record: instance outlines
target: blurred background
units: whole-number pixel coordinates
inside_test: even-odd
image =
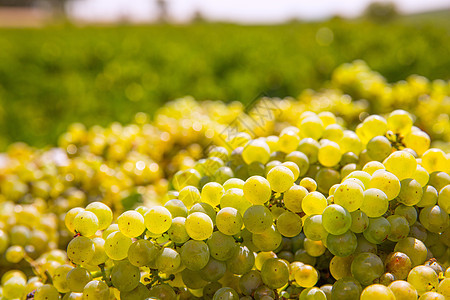
[[[404,0],[386,1],[352,0],[130,0],[0,0],[0,150],[4,150],[10,142],[23,141],[35,146],[55,144],[59,135],[74,121],[88,125],[106,125],[114,121],[126,123],[132,120],[136,112],[143,111],[151,114],[165,102],[190,94],[199,100],[212,99],[249,102],[262,93],[273,97],[297,96],[306,88],[318,89],[327,85],[334,68],[345,62],[361,59],[391,82],[403,79],[414,73],[433,79],[450,80],[450,0]]]

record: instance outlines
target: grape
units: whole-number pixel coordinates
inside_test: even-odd
[[[351,271],[351,264],[353,260],[354,256],[350,255],[345,257],[334,256],[331,260],[329,264],[329,266],[330,274],[337,280],[347,277],[351,277],[352,276]]]
[[[229,207],[225,207],[220,210],[217,214],[216,219],[216,225],[220,232],[229,235],[234,235],[240,232],[243,225],[243,219],[241,215],[235,208]]]
[[[254,245],[262,251],[272,251],[276,249],[281,244],[282,240],[282,236],[274,226],[270,226],[267,230],[260,234],[252,234],[252,240]]]
[[[270,154],[270,149],[266,142],[262,139],[256,139],[248,142],[244,147],[244,148],[242,152],[242,157],[246,164],[249,164],[256,161],[256,162],[260,162],[264,164],[269,160]]]
[[[56,268],[54,273],[52,277],[53,285],[60,293],[66,293],[70,292],[70,289],[68,285],[67,278],[67,273],[73,269],[73,267],[69,265],[62,265],[57,268]]]
[[[450,297],[450,278],[446,278],[442,280],[441,280],[438,286],[437,291],[438,292],[443,295],[443,296],[447,298]]]
[[[205,214],[209,216],[213,223],[214,225],[216,222],[216,212],[214,208],[210,205],[206,203],[196,203],[191,207],[189,211],[189,215],[195,212],[200,212]]]
[[[411,269],[412,265],[410,258],[404,253],[400,252],[394,252],[390,254],[386,257],[385,263],[385,267],[386,271],[392,273],[398,279],[402,279],[400,280],[406,279],[406,278],[408,274]]]
[[[412,263],[412,266],[416,266],[424,263],[427,257],[427,249],[423,242],[419,240],[412,237],[408,237],[399,241],[395,246],[394,251],[398,252],[402,252],[406,254],[410,259]]]
[[[5,257],[6,261],[14,264],[19,263],[25,256],[25,251],[23,247],[19,246],[10,246],[6,251],[5,253]]]
[[[313,267],[309,265],[305,264],[303,265],[298,267],[294,274],[295,280],[296,283],[300,286],[305,288],[312,287],[317,283],[319,276],[317,270]]]
[[[190,240],[184,244],[181,248],[180,254],[182,263],[190,270],[197,271],[205,267],[208,263],[210,254],[209,249],[206,243],[202,241]]]
[[[59,297],[59,293],[55,287],[49,284],[45,284],[37,288],[37,289],[34,295],[34,298],[32,299],[41,300],[57,300],[61,297]],[[98,298],[99,300],[101,299],[99,298]]]
[[[343,136],[343,127],[337,124],[331,124],[327,126],[326,127],[323,134],[323,139],[326,139],[335,142],[339,142],[339,141]]]
[[[296,261],[311,265],[315,265],[317,261],[317,258],[310,255],[304,249],[300,249],[296,251],[294,255],[294,261]]]
[[[351,272],[354,278],[364,285],[368,285],[372,283],[375,279],[381,276],[384,272],[384,267],[383,263],[380,258],[376,255],[372,253],[360,253],[355,256],[352,262],[351,267]]]
[[[325,208],[322,214],[322,222],[323,226],[328,233],[336,235],[340,235],[348,231],[350,228],[352,220],[350,213],[346,209],[341,206],[336,204],[332,204]]]
[[[218,282],[209,282],[203,289],[203,298],[207,300],[212,300],[213,297],[216,291],[220,289],[222,286],[222,284]],[[180,295],[180,299],[184,299],[186,298],[182,298]],[[188,293],[190,297],[190,293],[188,291]]]
[[[198,212],[194,212],[187,217],[185,223],[186,231],[191,238],[195,240],[204,240],[210,237],[213,231],[213,223],[210,217],[204,213]]]
[[[213,179],[214,177],[214,180],[221,184],[223,183],[234,176],[234,172],[233,171],[230,167],[224,166],[217,169],[212,176]],[[203,186],[202,184],[201,186]]]
[[[200,271],[193,271],[186,268],[181,273],[182,277],[182,281],[186,287],[187,287],[191,289],[198,289],[202,288],[208,284],[208,282],[202,279],[200,275]]]
[[[95,280],[90,282],[84,287],[83,292],[83,298],[87,300],[93,299],[96,300],[108,300],[110,295],[109,286],[108,288],[107,284],[102,281]]]
[[[73,227],[75,231],[80,233],[81,235],[88,236],[88,237],[94,235],[99,228],[99,222],[97,217],[93,212],[87,211],[85,210],[78,213],[75,217],[73,221]]]
[[[374,244],[380,244],[385,240],[386,240],[391,232],[391,225],[389,221],[385,218],[383,217],[380,217],[376,218],[369,218],[369,225],[367,229],[363,232],[364,237],[370,242]]]
[[[227,190],[226,191],[225,193],[222,197],[220,201],[220,208],[231,207],[232,207],[238,210],[241,215],[243,215],[246,210],[251,206],[252,206],[251,202],[250,202],[244,198],[244,194],[242,188],[232,188]]]
[[[369,218],[364,212],[360,210],[357,210],[350,213],[352,219],[351,224],[350,230],[355,233],[360,233],[364,232],[367,228],[369,224]],[[364,206],[364,201],[363,204]]]
[[[266,260],[262,266],[261,271],[261,277],[264,284],[268,287],[273,289],[280,288],[289,282],[289,268],[288,264],[284,261],[280,259],[276,258],[271,258]]]
[[[345,257],[353,254],[356,249],[357,245],[357,239],[354,233],[350,231],[348,231],[341,235],[335,235],[329,234],[327,237],[326,244],[329,251],[334,255],[342,257]]]
[[[310,164],[317,162],[318,152],[320,146],[318,142],[315,139],[311,138],[303,138],[298,145],[297,150],[305,154],[308,158]]]
[[[109,258],[116,260],[121,260],[126,258],[128,254],[129,247],[131,246],[132,242],[132,240],[124,235],[120,232],[112,232],[105,240],[105,251]]]
[[[83,292],[84,287],[87,283],[91,281],[91,275],[88,270],[82,267],[75,267],[68,272],[66,276],[68,287],[72,292]]]
[[[183,202],[186,207],[186,208],[190,208],[196,203],[200,201],[201,196],[199,190],[194,186],[186,186],[179,191],[178,199]]]
[[[361,151],[362,147],[362,145],[361,141],[357,135],[352,131],[348,130],[344,130],[344,134],[342,138],[339,142],[339,145],[341,149],[341,153],[353,152],[357,155],[359,155]]]
[[[223,287],[216,291],[216,292],[214,295],[213,300],[238,300],[239,298],[238,294],[237,293],[234,289],[227,287]]]
[[[340,182],[340,176],[339,172],[333,169],[327,168],[321,168],[316,175],[315,179],[317,183],[319,191],[324,194],[327,194],[330,188],[334,185]]]
[[[413,122],[411,115],[407,112],[399,109],[394,111],[390,113],[387,119],[387,123],[388,129],[389,129],[396,133],[400,133],[404,135],[409,133],[411,130]]]
[[[169,210],[161,205],[153,207],[145,214],[144,219],[146,228],[151,232],[155,234],[161,234],[165,232],[170,228],[172,220],[172,216]]]
[[[426,207],[421,210],[419,215],[419,219],[421,223],[428,231],[436,233],[441,233],[450,226],[449,217],[448,213],[446,213],[440,206],[436,205],[434,206],[430,206]]]
[[[364,199],[364,194],[363,190],[359,184],[355,183],[347,180],[342,183],[336,190],[334,194],[334,202],[339,205],[340,205],[346,209],[350,212],[354,211],[361,207]]]
[[[423,187],[423,193],[421,199],[421,200],[415,205],[419,207],[434,206],[437,202],[438,197],[438,193],[437,191],[434,187],[430,185],[425,185],[427,186]]]
[[[92,212],[97,216],[98,220],[98,228],[99,230],[103,230],[107,228],[111,223],[113,218],[113,214],[111,210],[108,206],[101,202],[93,202],[86,206],[86,210]]]
[[[243,219],[244,224],[247,229],[251,232],[256,234],[261,233],[268,229],[273,223],[273,217],[269,209],[262,205],[254,205],[247,209],[244,214]]]
[[[150,288],[149,293],[150,297],[154,297],[158,299],[164,300],[167,299],[167,300],[172,299],[176,299],[176,294],[174,290],[169,285],[165,284],[157,284],[159,285],[155,285]]]
[[[438,191],[439,191],[447,185],[450,184],[450,175],[444,172],[440,171],[438,171],[430,173],[430,176],[428,184],[432,186]]]
[[[424,152],[422,156],[422,166],[430,173],[438,171],[441,171],[448,172],[449,167],[449,163],[443,151],[439,149],[431,148]]]
[[[285,130],[290,128],[285,128],[281,133],[278,140],[277,144],[277,148],[285,153],[289,153],[295,150],[296,150],[298,144],[300,140],[300,138],[295,130]]]
[[[303,227],[303,230],[306,237],[310,239],[315,241],[324,240],[328,234],[328,233],[325,229],[322,224],[322,215],[311,215],[313,216],[308,216],[305,220]]]
[[[385,170],[385,166],[380,162],[376,161],[371,161],[367,163],[363,166],[363,167],[362,171],[366,172],[370,175],[373,175],[375,171],[380,170]]]
[[[421,186],[423,187],[428,183],[429,179],[429,175],[427,171],[420,165],[418,164],[416,168],[416,170],[413,176],[413,179],[420,183]]]
[[[245,246],[239,246],[237,250],[232,254],[231,258],[226,261],[227,266],[227,270],[233,274],[242,275],[250,271],[254,265],[255,259],[254,253]]]
[[[417,218],[417,212],[415,208],[410,206],[400,205],[398,206],[397,206],[395,210],[395,214],[398,215],[405,217],[408,221],[410,225],[412,225],[416,222]]]
[[[383,136],[376,136],[370,140],[367,144],[367,152],[370,157],[374,160],[379,161],[381,162],[391,154],[392,149],[390,141],[385,137]]]
[[[120,299],[123,300],[133,300],[137,299],[141,300],[150,299],[152,298],[148,298],[151,296],[149,289],[146,286],[141,283],[139,283],[137,287],[132,290],[127,292],[123,291],[120,292]]]
[[[313,179],[309,177],[305,177],[299,182],[300,186],[305,187],[308,192],[312,192],[316,190],[317,188],[317,184],[314,179]]]
[[[322,241],[314,241],[310,240],[307,238],[305,238],[304,243],[304,248],[307,254],[314,257],[318,257],[325,253],[326,249]]]
[[[370,188],[363,192],[363,196],[364,194],[363,202],[360,208],[362,212],[363,212],[369,217],[374,218],[382,216],[387,210],[389,205],[389,201],[387,195],[381,190],[374,188]]]
[[[323,142],[320,147],[318,151],[318,159],[319,163],[326,167],[331,167],[335,166],[340,162],[342,155],[341,149],[339,145],[335,142],[328,140],[322,140]]]
[[[159,255],[156,259],[156,267],[162,272],[170,274],[171,273],[175,272],[179,267],[181,263],[181,259],[180,255],[176,250],[169,248],[164,248],[159,254]]]
[[[172,220],[172,223],[170,229],[169,227],[168,233],[169,237],[174,243],[178,243],[181,244],[185,242],[190,238],[186,230],[185,223],[186,219],[183,217],[177,217]]]
[[[353,299],[358,300],[360,299],[360,295],[362,291],[362,288],[359,282],[354,279],[350,277],[345,277],[337,280],[333,285],[333,287],[331,291],[331,300],[346,299]]]
[[[71,209],[66,213],[64,221],[65,223],[65,225],[69,231],[75,233],[75,229],[73,223],[74,220],[77,214],[84,211],[84,209],[80,207],[76,207]]]
[[[271,195],[271,188],[269,182],[264,177],[258,176],[252,176],[246,180],[243,189],[244,197],[254,205],[262,205],[270,199]]]
[[[262,266],[267,259],[272,258],[277,258],[277,256],[274,252],[268,251],[270,252],[260,252],[256,255],[255,260],[255,266],[257,270],[261,270]]]
[[[211,282],[214,282],[219,280],[225,275],[226,271],[226,263],[221,261],[216,260],[213,258],[209,258],[209,260],[205,267],[201,269],[200,275],[203,280]]]
[[[308,190],[302,186],[294,184],[294,185],[289,188],[284,194],[283,197],[283,201],[286,208],[291,211],[295,213],[301,212],[302,210],[301,205],[302,207],[302,202],[304,198],[308,193]]]
[[[422,187],[421,186],[416,180],[408,178],[401,181],[401,189],[399,194],[398,195],[398,202],[399,202],[405,205],[410,206],[416,205],[421,200],[423,193]]]
[[[290,169],[284,166],[277,166],[273,168],[272,168],[267,175],[267,179],[270,184],[270,186],[273,191],[281,193],[286,191],[293,185],[294,181],[294,175]]]
[[[240,289],[244,295],[252,295],[255,290],[263,284],[263,283],[260,272],[259,272],[255,270],[252,270],[240,277],[239,284]]]
[[[400,187],[400,182],[397,177],[393,174],[389,172],[382,170],[378,170],[373,173],[370,181],[369,188],[376,188],[381,190],[388,196],[388,200],[392,200],[399,194],[401,186]]]
[[[344,179],[345,182],[345,180],[354,178],[360,180],[360,181],[363,185],[362,187],[365,191],[368,187],[369,188],[371,177],[372,176],[368,173],[364,171],[362,171],[356,170],[347,175]]]
[[[181,217],[187,217],[188,210],[187,209],[183,202],[177,199],[173,199],[168,201],[164,204],[164,207],[168,209],[172,217],[172,218]],[[147,211],[142,215],[144,216],[149,210],[148,208]]]
[[[416,289],[418,294],[421,295],[430,290],[437,288],[439,283],[438,276],[433,269],[427,266],[416,266],[410,271],[408,275],[407,280]]]
[[[307,215],[322,214],[322,213],[325,209],[327,206],[327,200],[321,193],[313,191],[315,192],[308,193],[303,199],[301,204],[302,208],[302,211]]]
[[[303,153],[299,151],[293,151],[289,153],[288,153],[285,158],[286,161],[291,161],[295,163],[296,163],[299,168],[300,171],[299,176],[304,176],[307,172],[309,168],[309,161],[308,156]]]
[[[206,241],[209,248],[211,256],[216,259],[220,261],[225,261],[232,257],[237,248],[237,244],[235,242],[234,238],[228,235],[223,234],[223,233],[218,231],[214,231],[210,238]]]
[[[95,252],[95,248],[94,244],[91,239],[83,236],[78,236],[71,240],[67,247],[67,255],[70,260],[76,264],[82,264],[90,261],[93,257]]]
[[[24,278],[20,276],[13,276],[5,281],[3,277],[2,278],[2,296],[5,297],[10,298],[8,299],[20,298],[24,296],[26,292],[26,283],[27,285],[25,278]]]
[[[404,217],[396,215],[392,215],[387,218],[391,226],[391,229],[388,238],[391,241],[396,242],[401,240],[407,237],[409,233],[410,230],[408,221]]]
[[[308,288],[303,290],[300,294],[299,299],[304,300],[316,299],[319,300],[325,300],[327,299],[325,293],[320,289],[316,287],[311,287],[313,288]]]
[[[144,218],[139,212],[130,210],[123,213],[117,218],[117,222],[119,229],[125,236],[133,238],[141,235],[145,231],[146,227],[144,223]]]
[[[159,251],[157,247],[153,242],[144,239],[140,239],[132,243],[129,247],[127,256],[130,263],[135,266],[140,267],[147,265],[151,262],[154,261],[159,254]]]
[[[381,299],[392,300],[396,300],[395,296],[389,288],[383,285],[379,284],[373,284],[367,287],[362,291],[360,299],[363,300],[374,300]]]
[[[201,191],[201,201],[209,204],[214,207],[218,206],[220,204],[220,200],[223,195],[225,191],[222,185],[216,182],[208,182],[208,183],[204,185]]]
[[[439,191],[438,201],[438,205],[448,214],[450,214],[450,185],[448,185],[444,187]]]
[[[423,294],[422,295],[419,299],[422,300],[446,300],[446,298],[442,295],[440,293],[432,292],[427,292]]]
[[[388,286],[392,292],[397,300],[415,300],[419,297],[416,290],[411,284],[406,281],[402,280],[397,280],[393,282]]]
[[[112,232],[119,231],[118,225],[116,224],[111,224],[107,229],[103,231],[102,236],[103,239],[105,239],[109,236],[108,235],[112,233]]]

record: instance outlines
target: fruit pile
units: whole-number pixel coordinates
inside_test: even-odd
[[[186,98],[168,103],[156,113],[152,122],[146,114],[137,113],[134,124],[87,128],[75,123],[60,139],[58,148],[36,149],[23,144],[12,145],[0,158],[0,245],[1,299],[123,299],[398,299],[450,299],[450,163],[449,84],[442,81],[430,82],[419,76],[391,85],[359,61],[336,69],[328,88],[319,92],[306,91],[297,99],[259,99],[245,108],[241,103],[201,102]]]

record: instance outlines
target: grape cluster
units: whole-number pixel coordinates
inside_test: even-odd
[[[330,89],[319,93],[307,91],[299,99],[263,99],[248,111],[239,103],[225,104],[213,101],[202,103],[186,98],[169,103],[158,111],[153,122],[149,123],[147,115],[138,113],[132,125],[113,124],[106,128],[96,126],[88,130],[76,123],[60,138],[60,148],[34,149],[23,144],[13,145],[0,159],[0,243],[1,299],[254,299],[450,299],[450,159],[446,126],[435,125],[448,108],[448,87],[441,82],[430,84],[416,79],[390,86],[378,75],[357,62],[337,69],[331,83],[343,90]],[[427,94],[441,109],[431,110],[436,120],[428,122],[423,111],[416,110],[418,99]],[[402,83],[411,90],[402,103],[417,115],[395,107]],[[341,91],[368,99],[355,101]],[[370,114],[375,108],[380,114]]]

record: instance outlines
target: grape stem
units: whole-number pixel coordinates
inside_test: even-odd
[[[101,273],[103,281],[105,281],[105,282],[110,288],[112,285],[110,278],[106,275],[105,264],[100,264],[99,267],[101,269]]]

